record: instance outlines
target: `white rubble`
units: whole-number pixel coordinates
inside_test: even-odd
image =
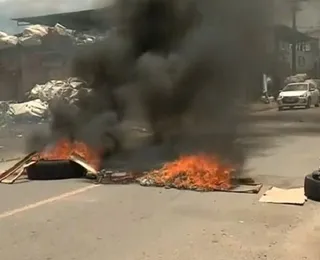
[[[87,87],[85,82],[77,78],[70,78],[64,81],[60,80],[52,80],[42,85],[38,84],[33,88],[31,90],[28,97],[30,99],[39,99],[43,102],[49,102],[54,99],[63,99],[67,101],[71,104],[78,100],[78,96],[80,91],[88,93],[91,91]]]
[[[41,101],[40,99],[36,99],[36,100],[29,101],[21,103],[15,103],[9,104],[11,111],[15,117],[30,119],[35,118],[44,118],[47,116],[48,112],[48,103],[46,102]]]
[[[35,46],[40,46],[42,43],[42,38],[46,36],[50,33],[54,33],[64,37],[69,37],[72,41],[74,45],[84,45],[91,44],[104,39],[108,36],[109,32],[99,33],[91,31],[86,33],[82,33],[69,29],[58,23],[54,27],[50,27],[38,24],[29,26],[24,29],[21,36],[8,35],[4,32],[0,32],[0,50],[19,45],[26,47]]]
[[[31,90],[27,95],[28,101],[19,103],[7,102],[0,102],[0,125],[6,124],[10,121],[23,120],[29,120],[27,121],[46,119],[50,114],[50,105],[51,101],[56,100],[63,100],[70,104],[75,104],[79,99],[79,95],[88,95],[92,89],[87,88],[87,84],[83,81],[77,78],[70,78],[66,80],[52,80],[44,84],[38,84],[31,89]]]
[[[297,75],[293,75],[286,78],[284,83],[287,85],[288,84],[293,83],[297,83],[306,81],[308,79],[308,75],[306,74],[295,74]]]
[[[9,47],[16,46],[19,40],[18,41],[18,37],[14,36],[7,35],[6,33],[2,32],[0,32],[0,50],[3,49],[5,49]]]
[[[29,46],[34,46],[41,45],[42,43],[41,38],[47,35],[48,33],[48,27],[40,25],[31,25],[24,29],[23,34],[20,38],[19,36],[19,44],[26,47]]]

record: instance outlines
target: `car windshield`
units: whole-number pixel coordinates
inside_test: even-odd
[[[287,86],[283,88],[283,91],[307,91],[308,89],[308,85],[306,84],[291,84],[287,85]]]

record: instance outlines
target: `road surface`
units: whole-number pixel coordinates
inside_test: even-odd
[[[247,163],[247,174],[266,183],[260,195],[246,195],[226,193],[201,193],[153,188],[145,188],[133,185],[123,186],[93,186],[89,183],[79,180],[40,182],[32,182],[13,185],[1,185],[0,190],[1,201],[0,206],[0,255],[2,259],[19,260],[98,260],[102,259],[137,260],[169,260],[178,259],[224,260],[228,259],[245,260],[287,260],[320,259],[320,250],[318,244],[320,240],[320,207],[317,203],[309,201],[302,207],[296,206],[262,204],[257,201],[270,184],[282,187],[303,186],[303,176],[318,167],[320,154],[320,109],[313,108],[309,110],[286,111],[280,112],[273,110],[254,114],[253,118],[260,119],[255,125],[257,136],[256,140],[258,149],[253,151]],[[23,153],[24,136],[29,132],[34,131],[35,126],[16,126],[9,131],[5,129],[0,130],[1,157],[8,157]],[[47,126],[36,126],[43,129]]]

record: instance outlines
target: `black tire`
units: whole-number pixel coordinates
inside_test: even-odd
[[[31,165],[26,169],[27,175],[30,180],[57,180],[75,178],[81,178],[85,176],[85,169],[81,166],[73,161],[65,160],[41,160],[36,163]]]
[[[317,171],[316,173],[310,174],[306,176],[305,175],[304,188],[305,196],[309,199],[316,201],[320,201],[320,179],[315,177],[319,174]]]
[[[315,103],[315,107],[319,107],[320,102],[320,98],[318,98],[318,100],[316,104]]]
[[[282,111],[284,109],[282,107],[278,107],[278,111]]]

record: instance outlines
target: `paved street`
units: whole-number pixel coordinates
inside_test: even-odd
[[[256,137],[254,141],[257,149],[252,150],[247,165],[247,174],[266,184],[259,195],[220,193],[201,193],[153,188],[146,188],[133,185],[121,186],[94,186],[82,180],[39,182],[31,182],[12,185],[0,185],[0,195],[2,199],[0,206],[0,255],[2,259],[19,260],[71,260],[99,260],[104,258],[124,260],[162,259],[167,260],[179,259],[223,260],[230,259],[243,260],[287,260],[320,259],[320,250],[318,244],[320,240],[320,204],[309,201],[302,207],[297,206],[262,204],[257,201],[270,184],[282,187],[303,186],[303,176],[317,168],[320,163],[320,109],[312,108],[308,110],[277,111],[273,110],[253,114],[252,118],[257,121],[255,128]],[[29,126],[0,130],[0,157],[8,158],[23,154],[24,136],[38,128],[45,132],[46,125]],[[2,163],[0,166],[3,170],[8,164]]]

